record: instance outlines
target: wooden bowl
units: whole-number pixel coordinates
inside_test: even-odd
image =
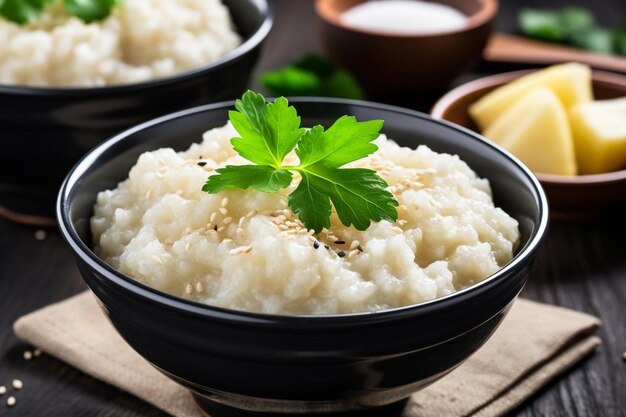
[[[548,197],[552,216],[558,218],[577,218],[590,216],[598,213],[606,209],[626,202],[626,169],[602,174],[570,176],[536,173]],[[475,80],[460,86],[446,94],[436,103],[431,112],[433,117],[449,121],[478,132],[478,128],[468,111],[470,105],[494,89],[515,79],[533,72],[526,70],[499,74]],[[626,96],[626,76],[608,72],[593,70],[592,75],[592,86],[595,99],[612,99]]]
[[[316,10],[321,19],[321,33],[324,46],[331,59],[354,74],[366,91],[373,97],[406,96],[421,92],[442,91],[456,76],[479,60],[487,40],[492,31],[492,24],[498,8],[498,0],[437,0],[437,2],[451,6],[461,11],[469,17],[467,25],[458,30],[428,34],[410,35],[391,34],[378,31],[353,28],[342,23],[341,16],[342,12],[366,0],[316,0]]]

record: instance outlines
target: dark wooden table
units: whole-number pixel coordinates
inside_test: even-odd
[[[522,417],[555,416],[590,416],[611,417],[626,416],[626,362],[622,357],[626,349],[626,224],[626,208],[622,208],[594,220],[564,223],[553,222],[546,242],[539,255],[524,294],[528,298],[587,312],[601,318],[603,325],[599,332],[602,342],[597,352],[562,377],[552,382],[511,415]],[[5,406],[7,395],[0,397],[0,416],[165,416],[161,412],[127,394],[85,375],[46,354],[30,362],[23,359],[23,352],[30,348],[19,341],[12,332],[12,324],[19,316],[86,289],[70,254],[56,230],[48,230],[45,240],[36,240],[35,229],[0,220],[0,385],[9,385],[14,377],[23,380],[25,387],[18,393],[16,406],[10,409]],[[276,24],[260,62],[259,69],[269,68],[285,62],[306,52],[320,52],[310,0],[283,0],[276,3]],[[593,8],[602,24],[614,25],[626,23],[626,2],[621,0],[553,1],[551,5],[578,3]],[[511,31],[515,23],[515,13],[521,4],[545,7],[545,0],[503,1],[498,24],[500,29]],[[462,78],[476,77],[477,72]]]

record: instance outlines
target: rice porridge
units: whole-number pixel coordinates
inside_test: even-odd
[[[365,232],[342,225],[333,210],[330,229],[315,235],[307,230],[287,206],[287,196],[298,185],[297,177],[288,188],[272,194],[249,190],[230,190],[211,195],[200,191],[208,175],[218,167],[248,163],[233,150],[230,139],[238,133],[228,124],[205,133],[203,141],[184,152],[162,149],[142,154],[126,180],[115,189],[99,193],[91,223],[96,253],[114,268],[146,285],[177,296],[216,306],[248,311],[281,314],[330,314],[375,311],[414,304],[447,295],[476,283],[497,271],[511,260],[520,238],[517,221],[494,206],[488,181],[480,178],[457,156],[435,153],[425,146],[412,149],[401,147],[382,135],[374,142],[379,148],[377,152],[349,165],[374,169],[385,180],[398,203],[398,222],[373,222]],[[292,153],[287,158],[295,162],[298,158]]]
[[[47,7],[38,20],[23,26],[0,18],[0,84],[34,86],[54,86],[93,87],[114,84],[134,83],[167,76],[212,62],[236,48],[242,41],[236,31],[228,10],[219,0],[123,0],[105,20],[88,24],[66,13],[59,1]]]

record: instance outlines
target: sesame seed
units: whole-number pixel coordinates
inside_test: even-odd
[[[248,253],[253,250],[252,246],[241,246],[239,247],[238,247],[229,251],[229,254],[234,255],[236,255]]]
[[[226,227],[224,226],[222,226],[218,228],[215,230],[219,233],[220,233],[225,230]]]
[[[202,292],[204,291],[204,287],[202,283],[201,282],[197,282],[199,283],[196,283],[196,291],[198,292]]]
[[[329,250],[331,248],[326,244],[324,244],[325,249]]]
[[[210,222],[205,226],[207,230],[213,229],[215,225],[215,223],[211,222]]]
[[[356,247],[360,245],[360,244],[358,240],[356,240],[352,242],[349,249],[352,250],[358,248]]]
[[[208,163],[204,161],[200,161],[202,162],[198,162],[197,165],[201,167],[203,167]]]
[[[337,240],[333,242],[336,244],[341,245],[342,245],[346,243],[345,241],[341,240]]]
[[[221,207],[219,210],[219,211],[222,215],[226,215],[228,212],[228,211],[225,207]]]
[[[145,199],[150,199],[151,196],[153,191],[151,190],[153,189],[150,189],[146,192]]]
[[[26,360],[30,360],[34,357],[33,356],[32,352],[27,350],[28,351],[23,352],[23,358]]]
[[[251,211],[247,214],[246,215],[245,217],[250,218],[256,215],[257,214],[257,210],[253,210]]]
[[[190,250],[191,246],[191,242],[187,242],[185,245],[185,252],[188,252]]]
[[[34,234],[35,239],[39,241],[45,240],[47,236],[47,234],[45,230],[40,230],[37,230]]]
[[[10,407],[14,406],[16,404],[16,400],[14,396],[10,396],[7,400],[6,404]]]
[[[227,238],[226,237],[223,241],[223,243],[229,243],[233,241],[233,239]]]
[[[316,250],[317,249],[320,247],[320,243],[316,240],[317,241],[314,241],[313,246]]]
[[[185,288],[185,292],[188,296],[189,295],[192,293],[193,289],[191,284],[189,283],[187,283]]]
[[[349,259],[361,253],[360,251],[355,249],[355,250],[350,251],[348,255],[348,259]]]
[[[243,228],[239,227],[236,232],[239,235],[243,235],[245,232]]]
[[[233,219],[232,217],[226,217],[222,222],[223,225],[227,225],[231,223]]]
[[[285,224],[279,224],[278,227],[280,230],[288,230],[289,228],[290,227]]]
[[[229,201],[229,199],[225,197],[225,198],[222,199],[221,203],[221,207],[226,207]]]
[[[4,386],[0,386],[0,395],[2,395],[6,393],[7,391],[6,387]]]
[[[356,248],[358,251],[363,252],[364,252],[364,251],[363,247],[359,244]]]
[[[217,231],[218,231],[218,226],[216,225],[210,230]]]
[[[42,350],[38,348],[37,348],[33,351],[33,355],[36,357],[38,357],[42,354]]]
[[[14,379],[12,382],[12,386],[17,390],[19,390],[23,388],[23,383],[22,381],[18,379]]]
[[[399,220],[397,221],[398,225],[403,226],[407,224],[407,220]]]
[[[156,255],[152,255],[151,258],[155,263],[162,264],[162,260]]]
[[[339,251],[338,253],[337,251],[337,255],[340,257],[345,257],[346,255],[347,254],[343,251]]]
[[[215,223],[215,222],[217,218],[218,213],[217,212],[213,212],[215,213],[212,213],[210,217],[210,221],[211,223]]]

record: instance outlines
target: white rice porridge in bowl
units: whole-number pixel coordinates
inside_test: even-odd
[[[22,26],[0,17],[0,80],[0,84],[45,87],[93,87],[117,84],[135,83],[171,75],[215,61],[241,44],[241,38],[237,33],[228,10],[220,0],[123,0],[106,19],[88,24],[76,17],[69,15],[58,1],[47,7],[37,20]]]
[[[493,203],[488,180],[479,178],[458,156],[435,153],[424,145],[414,149],[401,147],[383,135],[376,139],[377,152],[348,166],[374,169],[389,185],[388,189],[398,202],[398,220],[374,222],[363,232],[343,225],[333,209],[330,228],[318,234],[308,231],[288,207],[287,196],[298,185],[298,175],[289,187],[271,194],[250,190],[227,190],[212,195],[201,191],[204,181],[219,167],[249,163],[235,152],[229,140],[238,134],[230,124],[206,132],[202,143],[193,145],[185,152],[163,149],[142,154],[126,180],[115,189],[99,193],[91,223],[96,253],[112,267],[146,285],[183,298],[221,307],[256,312],[280,314],[332,314],[374,311],[414,304],[444,296],[477,283],[500,269],[512,258],[521,238],[517,222]],[[288,162],[297,162],[294,152],[287,156]]]

